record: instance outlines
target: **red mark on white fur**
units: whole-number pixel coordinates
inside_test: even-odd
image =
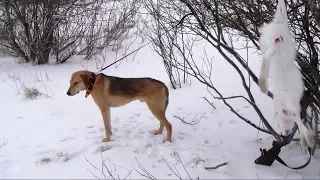
[[[282,112],[284,115],[288,115],[288,114],[287,110],[283,109],[282,108]]]
[[[281,41],[283,41],[283,39],[281,35],[280,37],[279,37],[275,39],[275,43],[277,43]]]

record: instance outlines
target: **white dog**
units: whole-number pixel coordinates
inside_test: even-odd
[[[304,90],[303,80],[302,79],[300,70],[295,65],[296,50],[294,46],[295,43],[289,31],[287,12],[284,0],[278,0],[278,3],[274,17],[270,23],[266,24],[261,27],[261,33],[259,41],[263,59],[260,72],[259,83],[260,90],[264,93],[268,93],[268,77],[270,72],[271,78],[271,84],[274,96],[275,117],[278,123],[278,127],[280,128],[283,135],[287,135],[291,133],[294,123],[297,123],[300,133],[300,140],[302,147],[307,148],[308,146],[312,147],[315,142],[312,134],[302,122],[300,115],[300,103]]]

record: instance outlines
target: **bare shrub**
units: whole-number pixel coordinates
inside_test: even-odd
[[[37,64],[43,64],[48,63],[51,58],[55,59],[56,63],[63,63],[75,55],[85,55],[86,60],[98,54],[108,47],[119,47],[128,32],[135,25],[135,17],[139,4],[139,0],[120,1],[116,0],[25,0],[5,0],[0,3],[0,12],[3,14],[0,18],[0,52],[9,55],[22,58],[26,62],[31,62]]]
[[[43,94],[39,91],[39,90],[34,87],[28,88],[29,87],[24,87],[24,97],[28,99],[32,99],[31,100],[36,98],[41,95]]]
[[[88,169],[91,174],[97,179],[101,179],[100,176],[102,176],[102,179],[114,179],[112,180],[119,179],[127,179],[131,173],[132,171],[127,168],[118,166],[116,165],[108,159],[104,159],[101,150],[101,160],[102,158],[101,168],[99,168],[93,164],[85,157],[85,159],[91,166],[95,171],[99,172],[99,174],[94,173],[89,169]],[[173,174],[175,178],[180,179],[192,179],[190,175],[177,152],[174,152],[174,156],[175,156],[178,162],[178,164],[176,164],[172,165],[167,162],[165,158],[162,157],[161,161],[163,161],[169,169],[172,174]],[[138,168],[133,168],[135,171],[143,177],[147,179],[149,179],[156,180],[157,178],[152,175],[138,160],[136,157],[136,161],[138,164]],[[117,172],[117,168],[125,169],[128,172],[122,178]],[[213,167],[204,167],[207,169],[218,169],[218,168],[229,164],[227,163],[226,162]],[[183,174],[177,169],[177,165],[181,165],[184,174]],[[184,175],[185,177],[182,176]]]
[[[7,78],[1,76],[2,81],[6,84],[18,95],[20,95],[26,99],[33,100],[40,96],[50,97],[50,95],[54,93],[53,92],[47,83],[51,80],[50,79],[46,71],[42,71],[38,70],[35,68],[27,69],[32,71],[32,73],[28,72],[25,72],[25,74],[14,69],[9,67],[7,67]]]
[[[102,150],[101,153],[101,161],[102,159],[101,165],[101,169],[97,167],[93,164],[85,157],[86,160],[91,166],[93,168],[98,172],[99,172],[99,175],[96,175],[98,174],[92,172],[92,171],[88,169],[91,174],[97,179],[101,179],[97,176],[103,176],[104,179],[114,179],[112,180],[119,179],[127,179],[131,173],[133,171],[126,168],[118,166],[108,159],[104,159],[102,155]],[[127,174],[125,176],[121,177],[120,176],[117,172],[117,168],[125,169],[127,172]]]
[[[190,47],[188,43],[184,43],[184,41],[195,41],[194,39],[190,39],[186,40],[186,38],[190,38],[185,31],[183,31],[180,27],[179,21],[174,22],[170,21],[172,14],[171,12],[167,12],[171,9],[163,8],[168,4],[162,2],[150,0],[146,0],[144,6],[147,10],[149,17],[144,21],[146,29],[145,34],[149,39],[152,43],[152,47],[155,52],[160,56],[163,63],[166,71],[170,80],[171,85],[173,89],[181,88],[183,84],[187,84],[189,80],[189,76],[187,72],[187,64],[185,63],[183,64],[182,71],[176,68],[180,62],[185,62],[184,60],[193,55],[186,53]],[[180,43],[183,46],[179,46]]]
[[[175,178],[182,180],[183,179],[188,179],[192,180],[191,176],[190,175],[182,161],[178,153],[175,152],[174,154],[178,161],[178,165],[179,164],[182,166],[184,173],[186,177],[183,177],[181,172],[179,172],[176,165],[170,165],[162,156],[162,160],[166,165],[169,169],[172,174],[173,174]],[[155,178],[136,158],[136,162],[137,160],[139,170],[135,169],[134,170],[140,174],[142,176],[148,179],[156,180],[158,178]],[[209,167],[203,167],[207,170],[217,169],[228,164],[229,163],[225,162],[215,166]],[[200,179],[198,176],[197,179]]]

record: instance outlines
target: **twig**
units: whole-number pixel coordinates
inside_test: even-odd
[[[95,166],[87,159],[85,155],[84,156],[84,157],[89,164],[95,169],[103,174],[103,172]],[[94,174],[87,168],[91,174],[97,178],[97,179],[101,179],[99,178]]]
[[[105,178],[106,179],[107,179],[104,173],[104,169],[105,167],[107,171],[110,176],[113,180],[115,180],[114,176],[112,174],[109,169],[106,165],[105,162],[107,160],[104,160],[102,155],[102,151],[101,149],[101,153],[102,165],[102,173]]]
[[[187,116],[183,118],[179,117],[180,116],[174,115],[173,117],[178,119],[182,121],[184,123],[190,125],[195,125],[199,123],[200,123],[201,120],[204,116],[204,114],[198,118],[195,117],[191,120],[193,121],[188,122],[184,120]]]
[[[8,142],[9,141],[5,138],[6,137],[2,135],[3,139],[3,141],[0,145],[0,148],[4,147]]]
[[[213,107],[215,109],[217,108],[213,105],[214,104],[210,102],[206,97],[201,97],[207,101],[207,103],[209,103],[211,107]]]
[[[2,134],[3,140],[2,144],[1,142],[0,145],[0,149],[5,146],[8,142],[8,140],[6,140],[6,139]],[[1,154],[0,157],[3,157]]]
[[[226,162],[224,163],[223,163],[213,167],[204,167],[206,170],[217,169],[223,166],[228,165],[228,163]]]
[[[132,170],[127,169],[129,168],[119,166],[115,164],[111,161],[108,159],[105,160],[107,161],[115,167],[115,171],[117,167],[124,169],[125,169],[129,172],[128,173],[125,177],[126,178],[122,178],[125,179],[131,174]],[[119,173],[118,175],[117,173],[118,179],[121,179],[119,177]]]
[[[252,105],[256,105],[250,101],[248,98],[247,98],[243,96],[239,95],[237,96],[223,97],[216,97],[214,96],[215,99],[224,100],[232,99],[241,98],[245,100],[251,105],[254,106]]]
[[[101,150],[101,157],[102,161],[101,165],[101,169],[98,168],[94,165],[84,156],[87,162],[95,169],[103,175],[104,179],[106,179],[112,178],[110,179],[116,180],[115,176],[111,173],[113,173],[113,170],[109,170],[111,169],[107,167],[106,162],[107,161],[114,166],[114,171],[116,171],[116,167],[118,167],[123,168],[128,170],[130,172],[123,178],[126,179],[131,173],[133,171],[126,168],[118,166],[113,163],[108,159],[103,159],[102,152]],[[98,179],[99,179],[99,177],[93,173],[93,172],[88,169],[90,173]],[[104,169],[106,169],[109,175],[109,178],[106,175],[104,171]],[[116,174],[118,179],[120,180],[120,178],[119,174]]]
[[[134,168],[133,168],[137,173],[139,173],[141,176],[148,178],[148,179],[157,180],[152,178],[152,177],[149,176],[144,170],[142,170],[144,173],[142,173]],[[141,167],[140,166],[138,166],[141,169]],[[145,173],[145,174],[144,174]]]
[[[162,159],[168,167],[172,172],[173,173],[174,173],[176,177],[177,177],[181,180],[182,180],[181,176],[176,172],[172,169],[165,159],[164,159],[161,155]]]
[[[96,179],[100,180],[100,178],[98,177],[93,173],[92,172],[88,167],[87,169]]]
[[[184,164],[182,162],[180,157],[178,153],[175,153],[177,156],[179,160],[179,161],[182,165],[190,180],[192,180],[191,176],[190,175],[186,169]]]
[[[134,170],[140,174],[141,175],[149,179],[156,180],[156,178],[143,167],[137,159],[138,158],[135,158],[138,164],[138,167],[146,174],[144,174],[140,172],[134,168]]]

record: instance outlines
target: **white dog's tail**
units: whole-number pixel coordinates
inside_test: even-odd
[[[278,0],[278,4],[277,5],[276,10],[273,21],[275,23],[288,23],[287,11],[286,8],[285,1],[283,0]]]

